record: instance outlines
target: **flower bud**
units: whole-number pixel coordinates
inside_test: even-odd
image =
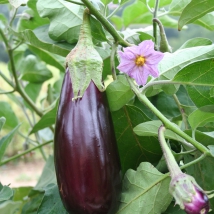
[[[193,177],[183,173],[180,173],[179,175],[173,178],[170,184],[170,191],[174,198],[175,198],[176,202],[181,208],[182,209],[184,209],[187,214],[204,214],[208,213],[209,209],[209,203],[208,198],[206,194],[196,182],[194,178]]]

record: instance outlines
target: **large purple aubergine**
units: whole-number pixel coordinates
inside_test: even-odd
[[[93,81],[91,81],[82,98],[79,98],[72,101],[73,93],[69,70],[67,69],[62,87],[57,116],[54,149],[55,165],[58,184],[62,201],[66,209],[69,213],[80,214],[115,214],[118,204],[121,183],[120,178],[120,165],[116,142],[109,110],[107,105],[105,93],[98,90]]]

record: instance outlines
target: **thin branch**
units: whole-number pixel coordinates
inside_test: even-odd
[[[112,73],[113,80],[116,80],[117,78],[115,67],[115,54],[117,50],[117,45],[119,45],[115,43],[112,45],[112,49],[110,57],[110,65]]]
[[[130,44],[122,38],[118,32],[116,31],[114,26],[99,12],[93,5],[89,0],[82,0],[83,3],[87,6],[90,11],[90,13],[94,15],[102,24],[105,28],[113,37],[116,42],[121,45],[125,47],[130,46],[132,45]]]
[[[84,4],[76,1],[70,0],[63,0],[74,4],[75,4],[79,5],[84,6]]]
[[[0,91],[0,94],[10,94],[15,92],[15,90],[11,90],[13,91]]]
[[[157,24],[153,22],[153,36],[155,40],[155,44],[157,47],[157,41],[158,43],[157,38]],[[155,9],[154,8],[153,18],[157,18],[157,16],[159,5],[159,0],[156,0]]]
[[[147,106],[163,123],[166,128],[172,131],[177,134],[188,142],[192,144],[196,148],[203,153],[208,154],[206,155],[212,156],[209,150],[203,145],[185,133],[175,124],[170,121],[153,105],[145,95],[141,93],[132,80],[132,79],[127,76],[127,79],[133,91],[137,96],[140,101],[141,102]]]
[[[53,143],[53,140],[49,140],[51,141],[48,141],[44,143],[32,148],[25,151],[12,157],[5,160],[1,162],[0,161],[0,166],[5,165],[5,164],[18,158],[31,152],[46,145],[51,143],[52,141]]]
[[[183,123],[184,121],[185,129],[188,129],[188,125],[185,113],[184,109],[181,107],[181,104],[176,94],[174,94],[173,97],[178,107],[182,117]]]
[[[0,30],[0,34],[4,42],[7,49],[8,55],[10,60],[12,73],[15,81],[15,85],[17,85],[14,87],[19,93],[23,98],[40,117],[44,115],[43,114],[35,105],[25,92],[21,86],[19,81],[18,78],[15,67],[15,64],[13,56],[13,51],[10,46],[1,28]]]

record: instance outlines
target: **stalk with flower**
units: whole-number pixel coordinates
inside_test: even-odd
[[[182,172],[177,163],[174,157],[165,140],[164,134],[165,128],[163,125],[159,128],[158,134],[161,147],[170,173],[171,179],[169,191],[173,196],[175,200],[176,204],[178,204],[182,210],[183,208],[187,214],[205,214],[209,212],[209,202],[208,197],[205,192],[197,183],[193,177]]]
[[[154,77],[158,77],[159,75],[158,67],[157,67],[159,62],[161,61],[164,56],[164,54],[158,51],[154,51],[154,43],[150,40],[146,40],[142,42],[137,46],[133,46],[122,49],[125,51],[123,52],[118,50],[118,54],[120,58],[120,63],[118,67],[117,67],[121,72],[125,73],[136,81],[138,85],[145,85],[149,76],[150,75]]]

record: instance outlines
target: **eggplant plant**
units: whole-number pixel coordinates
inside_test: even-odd
[[[52,214],[56,213],[65,214],[173,214],[201,214],[212,213],[214,208],[213,190],[214,186],[212,175],[214,160],[214,127],[213,123],[214,111],[214,83],[213,79],[214,69],[214,47],[212,39],[195,36],[180,43],[178,38],[173,40],[169,33],[179,31],[188,37],[193,26],[197,25],[200,33],[214,30],[213,23],[214,2],[210,0],[201,1],[191,0],[138,0],[132,1],[76,0],[22,0],[16,1],[0,0],[0,53],[1,59],[7,59],[6,63],[0,63],[0,132],[0,170],[6,168],[15,161],[21,162],[23,158],[30,161],[35,154],[45,163],[42,173],[35,185],[28,187],[16,187],[12,179],[0,180],[0,213],[14,214]],[[11,148],[17,149],[11,153]]]

